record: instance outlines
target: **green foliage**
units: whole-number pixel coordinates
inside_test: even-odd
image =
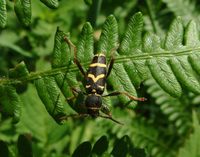
[[[185,157],[192,156],[196,157],[200,156],[200,152],[198,146],[199,146],[200,132],[200,128],[199,121],[197,117],[197,115],[194,111],[193,116],[193,121],[194,131],[190,136],[188,140],[186,142],[184,147],[180,149],[178,156],[179,157]]]
[[[195,0],[180,1],[160,0],[131,1],[127,0],[106,1],[76,0],[76,4],[73,0],[43,0],[37,1],[23,0],[9,1],[1,0],[0,5],[0,27],[3,28],[0,33],[0,148],[0,156],[33,156],[42,157],[87,156],[117,156],[121,157],[125,156],[144,157],[150,156],[157,157],[174,157],[178,156],[191,157],[199,156],[198,144],[199,140],[199,122],[200,86],[199,19],[199,3]],[[74,99],[69,100],[73,95],[71,87],[84,91],[84,79],[73,62],[74,56],[73,48],[66,44],[64,37],[68,37],[73,42],[77,49],[78,58],[86,71],[95,53],[105,53],[108,64],[111,57],[115,57],[115,63],[112,71],[108,79],[105,94],[114,91],[125,91],[135,96],[146,97],[148,101],[141,103],[129,100],[126,96],[108,97],[104,98],[102,102],[106,105],[106,112],[111,111],[113,117],[125,125],[121,126],[105,119],[99,118],[70,118],[63,120],[65,116],[75,113],[86,113],[84,103],[85,95],[80,94]],[[19,25],[13,11],[13,7],[21,25]]]
[[[181,0],[177,1],[169,0],[163,0],[163,1],[168,7],[168,9],[172,11],[176,16],[183,16],[184,22],[186,24],[188,20],[193,19],[197,21],[199,25],[199,17],[197,16],[199,13],[198,9],[195,9],[199,7],[198,1],[194,0],[190,1],[191,0]]]
[[[24,135],[20,135],[18,139],[17,147],[18,147],[19,156],[24,157],[28,156],[31,157],[33,156],[31,142],[30,138],[29,140],[30,137]]]
[[[0,142],[0,154],[1,156],[8,157],[9,155],[9,151],[7,146],[5,142],[1,141]]]
[[[14,6],[15,11],[18,18],[21,23],[25,26],[29,26],[31,22],[31,1],[29,0],[16,0]]]
[[[0,28],[4,28],[6,24],[7,20],[6,22],[7,18],[6,7],[6,0],[2,0],[0,3]]]
[[[59,4],[58,0],[39,0],[42,2],[47,6],[48,6],[48,7],[53,9],[58,8]]]
[[[14,8],[16,15],[18,18],[21,24],[25,26],[26,27],[30,26],[31,22],[31,16],[32,12],[31,5],[31,0],[15,0],[14,3]],[[6,26],[7,22],[7,11],[6,6],[7,2],[6,0],[2,0],[0,3],[0,28],[4,28]],[[52,9],[58,8],[59,4],[58,0],[39,0],[43,3],[48,7]]]
[[[176,129],[177,133],[182,135],[187,133],[191,127],[191,115],[190,102],[186,99],[192,99],[187,94],[183,95],[180,99],[174,98],[169,95],[157,84],[156,84],[155,80],[151,79],[148,80],[144,82],[146,86],[147,84],[148,88],[147,92],[155,99],[155,103],[159,105],[162,113],[167,116],[169,122],[170,120],[175,128],[176,126]]]
[[[17,94],[16,90],[13,86],[9,86],[9,85],[7,86],[1,86],[1,101],[2,115],[2,119],[5,116],[6,117],[10,116],[13,117],[13,122],[15,123],[19,121],[21,112],[21,101],[18,94]]]

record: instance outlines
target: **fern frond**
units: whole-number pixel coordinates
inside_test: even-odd
[[[16,91],[16,89],[12,86],[0,86],[0,91],[1,97],[0,95],[1,102],[0,106],[1,108],[2,118],[14,117],[13,118],[13,122],[16,123],[20,120],[21,110],[21,101],[19,96]]]
[[[43,3],[48,7],[54,9],[58,8],[59,4],[58,0],[39,0]]]
[[[175,19],[172,23],[164,41],[161,41],[159,37],[154,34],[148,33],[142,39],[143,23],[143,18],[141,13],[136,13],[130,20],[119,48],[119,53],[115,52],[115,63],[113,69],[107,82],[112,86],[114,90],[128,92],[133,95],[138,96],[135,87],[139,87],[141,83],[152,75],[161,88],[172,96],[175,97],[181,97],[183,94],[183,88],[199,95],[200,91],[199,71],[200,67],[199,57],[200,59],[200,45],[196,23],[192,21],[189,23],[185,30],[180,18]],[[17,84],[22,84],[25,82],[34,80],[41,98],[50,114],[56,119],[56,117],[64,114],[64,108],[60,100],[59,87],[66,99],[67,98],[72,96],[71,87],[77,87],[83,90],[82,86],[81,79],[76,80],[77,70],[76,65],[72,64],[73,56],[73,52],[64,40],[64,37],[69,35],[58,29],[56,33],[52,64],[52,69],[48,71],[31,73],[24,76],[15,77],[15,79],[4,79],[0,80],[0,85]],[[117,45],[119,45],[118,36],[118,25],[116,19],[112,15],[107,18],[104,24],[98,45],[98,53],[101,52],[106,53],[108,60],[113,50],[116,50]],[[86,23],[83,28],[80,38],[77,44],[78,52],[77,52],[79,60],[84,67],[87,67],[91,60],[94,48],[93,43],[94,43],[92,35],[93,31],[90,24]],[[129,99],[124,96],[119,96],[122,104],[130,103]],[[137,103],[132,101],[130,107],[135,105]]]
[[[170,16],[166,16],[168,15],[167,13],[169,12],[166,12],[167,8],[164,8],[163,5],[162,0],[158,2],[157,0],[147,0],[145,1],[147,12],[149,13],[146,15],[144,15],[144,24],[145,22],[144,28],[149,32],[153,32],[158,35],[162,38],[163,38],[165,33],[164,33],[166,29],[166,26],[170,26],[169,25],[172,19],[171,20]]]
[[[147,63],[151,73],[154,78],[164,90],[174,97],[180,97],[182,93],[182,88],[186,88],[186,89],[195,93],[199,93],[199,89],[200,85],[199,80],[197,74],[196,68],[192,67],[191,63],[195,61],[193,59],[190,63],[188,60],[188,57],[194,54],[199,55],[194,47],[198,48],[199,39],[191,46],[189,42],[186,42],[187,46],[182,43],[184,42],[183,37],[187,41],[191,38],[193,34],[191,30],[197,30],[196,25],[194,25],[194,22],[190,22],[187,27],[185,37],[182,23],[180,18],[177,19],[175,19],[170,28],[165,39],[164,48],[161,46],[154,46],[157,45],[161,45],[158,37],[154,35],[147,35],[144,41],[144,49],[151,51],[150,54],[156,52],[154,51],[161,52],[167,55],[166,57],[162,57],[158,56],[147,60]],[[173,57],[167,57],[170,54],[167,54],[170,50]],[[197,33],[193,38],[198,39]],[[187,54],[182,54],[186,52]]]
[[[26,27],[30,26],[31,22],[32,11],[31,6],[32,8],[31,1],[32,0],[15,0],[14,3],[14,9],[17,17],[21,24]],[[0,3],[0,28],[4,28],[6,26],[7,22],[7,17],[6,0],[1,0]],[[52,9],[54,9],[58,8],[59,4],[59,1],[57,0],[39,0],[43,3],[48,7]]]
[[[7,20],[7,15],[6,4],[6,0],[1,0],[0,3],[0,28],[4,28],[6,26]]]
[[[159,130],[146,122],[144,119],[136,118],[133,120],[131,120],[130,124],[125,124],[130,126],[132,127],[128,127],[120,128],[120,132],[118,126],[113,126],[112,131],[112,133],[118,137],[120,137],[125,134],[129,136],[130,138],[134,143],[134,145],[140,148],[145,148],[143,149],[147,150],[148,154],[154,157],[174,157],[176,153],[175,150],[176,149],[171,149],[171,148],[173,144],[172,139],[167,138],[169,139],[166,142],[163,136],[165,135],[160,134]]]
[[[4,117],[6,118],[11,117],[13,118],[13,122],[16,123],[20,120],[22,104],[20,97],[18,94],[16,89],[19,87],[17,85],[15,86],[11,84],[6,84],[8,85],[0,85],[0,98],[1,102],[0,105],[0,109],[2,113],[3,119]],[[24,62],[20,62],[15,68],[9,70],[9,78],[12,79],[18,78],[21,77],[28,76],[29,73]],[[3,79],[1,81],[5,81],[8,79]],[[21,85],[20,87],[22,87]]]
[[[199,27],[200,18],[199,17],[199,12],[197,8],[199,7],[197,7],[198,5],[198,1],[194,0],[179,0],[175,1],[171,0],[161,0],[167,5],[168,9],[174,13],[176,17],[177,16],[182,16],[184,21],[184,24],[188,24],[186,23],[191,19],[195,19]]]
[[[191,113],[191,106],[190,102],[186,101],[185,100],[185,95],[180,98],[181,99],[174,98],[169,95],[157,84],[156,84],[155,80],[151,79],[145,81],[145,85],[149,86],[147,91],[155,100],[156,104],[158,104],[163,114],[167,115],[169,121],[173,123],[173,124],[176,128],[176,130],[178,133],[180,135],[188,133],[191,127],[191,118],[192,120]]]
[[[15,12],[20,22],[25,26],[29,26],[31,22],[31,1],[29,0],[16,0],[14,4],[14,6]]]

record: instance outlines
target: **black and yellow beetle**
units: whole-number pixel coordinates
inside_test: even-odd
[[[85,106],[87,110],[87,114],[71,115],[74,116],[91,116],[95,118],[98,117],[108,118],[117,123],[118,123],[122,124],[116,120],[113,119],[110,113],[108,108],[104,105],[102,103],[102,97],[113,96],[123,94],[127,96],[132,100],[139,101],[144,101],[147,99],[143,97],[142,98],[138,98],[129,94],[126,92],[121,92],[117,91],[106,95],[103,95],[105,88],[106,80],[108,77],[112,69],[114,63],[114,59],[112,56],[108,66],[106,62],[106,57],[103,53],[95,54],[93,58],[91,63],[88,68],[87,72],[85,72],[77,58],[77,52],[76,47],[69,39],[65,37],[65,41],[69,44],[69,46],[73,47],[74,51],[74,62],[78,67],[80,71],[83,75],[86,81],[85,90],[86,88],[86,93],[84,93],[86,96],[85,102]],[[75,90],[77,89],[72,88],[73,92],[78,93],[82,91]],[[106,116],[102,115],[99,112],[101,111],[106,114]]]

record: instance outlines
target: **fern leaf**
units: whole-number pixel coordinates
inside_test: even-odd
[[[52,56],[52,68],[56,68],[65,66],[69,64],[70,62],[70,58],[71,60],[70,52],[68,55],[68,57],[66,53],[69,52],[69,47],[67,45],[64,41],[64,37],[69,36],[58,28],[57,29],[54,40],[54,48]]]
[[[164,9],[163,8],[161,1],[159,3],[155,0],[149,0],[144,2],[146,2],[146,7],[148,12],[147,16],[144,16],[144,20],[145,24],[144,26],[146,31],[147,30],[149,32],[153,32],[162,37],[163,39],[164,32],[163,28],[164,28],[169,25],[170,18],[166,14],[166,10]]]
[[[193,21],[190,23],[186,29],[186,33],[184,37],[182,22],[180,18],[176,18],[170,27],[170,29],[166,37],[165,41],[164,48],[161,47],[159,48],[152,44],[151,53],[155,52],[154,51],[162,53],[163,55],[168,53],[170,50],[170,54],[173,55],[177,54],[176,57],[170,59],[169,57],[153,57],[153,59],[147,60],[147,63],[149,67],[151,73],[154,78],[164,90],[174,97],[180,97],[182,93],[182,88],[185,88],[190,91],[197,93],[199,93],[200,86],[198,79],[198,77],[195,71],[191,65],[192,63],[188,62],[188,58],[191,54],[189,53],[186,55],[178,55],[179,53],[183,53],[185,49],[185,51],[189,52],[193,52],[193,49],[190,50],[191,45],[189,41],[193,34],[194,33],[190,32],[196,30],[196,26]],[[153,35],[147,38],[147,37],[143,40],[147,40],[147,41],[143,43],[149,43],[149,42],[153,43],[155,36]],[[183,45],[183,39],[185,36],[186,43],[190,45]],[[147,45],[148,44],[144,45],[145,50],[149,49],[149,44]],[[195,48],[198,48],[197,44],[199,43],[199,40],[195,42]],[[194,39],[198,39],[197,37]],[[194,44],[192,47],[194,48]]]
[[[28,76],[29,72],[27,68],[25,63],[24,62],[23,60],[22,62],[21,62],[14,67],[16,68],[9,69],[9,78],[16,78],[14,79],[26,76]]]
[[[157,84],[156,84],[155,80],[151,79],[145,81],[145,85],[146,85],[149,87],[147,91],[151,96],[155,98],[156,105],[157,103],[163,113],[163,114],[167,115],[169,121],[173,123],[174,127],[175,126],[178,133],[178,134],[182,135],[188,133],[188,132],[191,127],[191,112],[189,109],[190,104],[183,98],[186,96],[183,96],[179,99],[174,98],[170,96]]]
[[[82,31],[80,37],[77,44],[77,55],[79,60],[84,63],[85,62],[91,61],[93,57],[94,53],[94,44],[93,33],[93,29],[90,23],[88,22],[83,26]]]
[[[61,72],[60,72],[54,77],[42,77],[37,80],[35,80],[35,84],[38,94],[40,98],[44,104],[49,114],[59,123],[62,122],[58,119],[63,116],[65,115],[64,112],[64,105],[61,101],[60,94],[61,94],[59,89],[58,86],[60,87],[64,95],[68,95],[70,88],[69,90],[68,84],[66,84],[63,80],[65,79],[65,75]],[[59,68],[65,66],[69,66],[69,65],[71,61],[70,59],[71,57],[66,55],[66,53],[69,49],[64,41],[64,37],[66,34],[58,29],[57,27],[57,29],[55,37],[55,41],[53,55],[52,65],[52,69]]]
[[[199,59],[200,61],[200,55],[193,54],[189,56],[189,61],[192,66],[192,67],[196,72],[197,73],[200,75],[200,64]]]
[[[21,110],[21,101],[19,96],[16,91],[16,89],[12,86],[0,86],[0,93],[1,97],[0,95],[1,103],[1,111],[4,118],[9,117],[7,116],[13,117],[13,122],[16,123],[20,120]]]
[[[18,89],[21,89],[23,85],[19,85],[14,86],[10,85],[6,85],[4,86],[0,86],[0,90],[1,94],[0,99],[1,99],[2,111],[3,115],[7,116],[11,116],[13,118],[13,122],[16,123],[20,120],[21,113],[21,109],[22,103],[20,98],[16,90],[16,88],[21,87]],[[14,79],[22,77],[28,76],[29,73],[24,62],[22,62],[15,66],[15,68],[9,70],[9,78]],[[25,87],[26,85],[26,84],[24,85]]]
[[[149,59],[147,60],[147,64],[151,73],[154,78],[160,85],[163,88],[167,91],[172,95],[176,96],[180,96],[181,94],[181,89],[180,85],[177,80],[167,63],[167,58],[163,57],[164,58],[155,58]],[[152,34],[148,34],[150,35],[146,35],[144,39],[144,49],[148,52],[150,53],[154,51],[162,51],[162,49],[160,47],[160,41],[158,37]],[[158,46],[155,46],[156,45]],[[163,79],[160,79],[161,78]]]
[[[33,157],[33,152],[30,138],[28,136],[24,135],[20,135],[18,138],[17,146],[18,150],[19,156],[24,157],[26,156]]]
[[[76,73],[67,71],[69,67],[70,68],[72,61],[73,56],[73,52],[70,51],[70,48],[64,40],[64,37],[69,36],[58,28],[57,29],[55,36],[55,40],[53,53],[52,68],[52,69],[56,69],[63,68],[67,69],[64,72],[61,71],[56,75],[54,77],[58,86],[61,90],[63,94],[65,97],[66,98],[73,96],[71,89],[73,87],[77,84],[76,77]],[[73,106],[71,103],[70,105],[73,107]],[[61,94],[60,92],[59,96]]]
[[[97,140],[92,149],[92,153],[93,155],[102,156],[108,148],[109,142],[107,137],[105,136],[103,136]]]
[[[197,2],[196,0],[179,0],[175,1],[171,0],[161,0],[167,5],[168,9],[172,11],[176,16],[182,16],[184,20],[184,23],[187,24],[188,20],[193,19],[195,19],[199,26],[199,22],[200,20],[198,16],[197,16],[199,13],[196,8]]]
[[[114,49],[117,48],[118,44],[118,25],[116,20],[114,16],[112,15],[110,15],[106,20],[103,26],[101,35],[99,40],[98,47],[98,52],[102,52],[106,54],[107,57],[109,57],[109,53]]]
[[[51,143],[51,139],[55,144],[60,135],[66,134],[66,128],[67,130],[71,129],[69,128],[65,125],[59,125],[53,121],[42,102],[39,98],[38,95],[37,91],[34,85],[30,84],[29,84],[27,88],[27,91],[20,95],[21,101],[23,102],[22,105],[22,113],[20,121],[17,125],[17,133],[21,134],[28,133],[32,135],[36,140],[41,142],[42,143],[47,143],[45,142]],[[41,155],[44,153],[43,151]]]
[[[60,99],[60,92],[59,88],[58,88],[55,80],[54,77],[44,77],[37,80],[35,80],[35,84],[38,94],[40,98],[43,102],[44,103],[47,110],[50,115],[59,123],[61,122],[60,117],[64,116],[65,115],[64,111],[64,107]]]
[[[181,95],[182,91],[181,87],[176,78],[171,70],[171,69],[167,63],[167,58],[163,57],[164,58],[155,58],[149,59],[147,60],[147,64],[151,73],[154,78],[159,84],[163,89],[172,95],[176,97],[178,97]],[[162,53],[162,50],[160,46],[161,45],[158,37],[154,35],[148,34],[150,35],[146,35],[144,39],[144,49],[148,52],[150,53],[156,51],[161,51]],[[169,43],[171,42],[167,40],[166,42],[170,42]],[[157,46],[155,48],[155,45],[159,45]],[[166,45],[168,45],[167,43]],[[160,79],[161,78],[163,79]]]
[[[46,5],[48,7],[52,9],[54,9],[58,8],[59,4],[58,0],[39,0]]]
[[[120,54],[126,54],[128,55],[137,53],[136,49],[141,49],[142,36],[143,24],[143,18],[141,12],[137,13],[132,17],[131,18],[129,22],[123,39],[122,40],[120,47]]]
[[[14,6],[15,11],[17,16],[19,20],[23,25],[27,27],[28,26],[31,24],[31,1],[29,0],[16,0]]]
[[[109,16],[111,17],[108,17],[104,24],[102,34],[99,41],[99,51],[102,52],[107,52],[107,56],[108,56],[108,52],[110,52],[117,47],[118,43],[118,26],[116,21],[114,17],[113,16]],[[126,91],[132,94],[133,95],[137,95],[136,92],[136,91],[125,69],[122,64],[119,64],[115,63],[112,72],[109,78],[109,82],[113,87],[115,90],[122,91]],[[123,104],[126,104],[129,100],[128,98],[123,96],[119,96],[120,99]],[[137,103],[135,102],[131,102],[130,106],[131,106]]]
[[[200,84],[198,80],[198,78],[195,74],[195,72],[193,72],[193,70],[191,66],[188,62],[187,57],[182,58],[180,59],[170,59],[170,62],[169,62],[171,66],[174,73],[178,79],[182,82],[183,86],[184,86],[191,91],[198,94],[200,93]]]
[[[72,157],[77,157],[81,156],[85,157],[89,156],[92,149],[91,143],[88,141],[86,142],[84,142],[79,145],[76,149],[72,155]]]
[[[168,50],[171,50],[176,49],[182,47],[183,37],[184,33],[183,35],[183,28],[182,21],[180,17],[179,17],[175,19],[170,26],[169,30],[165,39],[164,48]]]
[[[154,157],[174,157],[175,153],[176,152],[169,148],[173,145],[172,144],[171,139],[168,138],[167,142],[163,140],[163,136],[159,134],[159,130],[156,128],[147,123],[144,119],[136,118],[130,122],[129,125],[132,127],[128,127],[120,128],[120,132],[118,126],[113,126],[112,130],[113,134],[114,134],[119,137],[124,134],[129,136],[131,140],[132,141],[133,141],[135,146],[145,149],[148,154]]]
[[[133,141],[135,141],[135,144],[140,147],[147,147],[148,152],[153,156],[157,157],[162,156],[171,157],[173,153],[173,151],[169,151],[168,148],[167,143],[165,143],[161,140],[158,140],[159,136],[158,132],[154,129],[143,122],[138,122],[140,123],[135,122],[137,123],[133,130],[132,135]],[[148,130],[148,133],[146,133],[146,130]]]
[[[142,42],[142,38],[143,22],[143,18],[141,12],[137,13],[133,16],[131,18],[129,22],[124,36],[121,43],[120,48],[120,54],[123,55],[133,55],[142,54],[141,50]],[[145,61],[133,61],[132,63],[130,62],[124,63],[124,67],[128,74],[128,75],[133,82],[133,84],[138,88],[142,80],[144,80],[147,76],[147,70],[145,66]]]
[[[194,20],[191,20],[188,24],[185,34],[184,39],[186,45],[192,47],[198,46],[199,44],[199,39],[198,32],[199,34],[197,26]]]
[[[7,20],[7,14],[6,10],[7,12],[6,5],[6,0],[1,0],[0,3],[0,28],[4,28],[6,26]]]

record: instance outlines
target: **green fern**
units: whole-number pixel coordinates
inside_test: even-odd
[[[29,26],[31,22],[31,1],[29,0],[16,0],[14,6],[15,11],[18,18],[21,23],[25,26]]]
[[[160,88],[158,84],[156,84],[155,80],[151,79],[148,80],[144,82],[146,86],[147,84],[148,88],[147,92],[155,99],[155,103],[158,104],[163,114],[167,115],[169,121],[173,123],[173,124],[176,128],[176,130],[178,133],[180,135],[188,133],[191,127],[191,111],[192,105],[187,100],[188,97],[185,95],[183,95],[180,99],[174,98],[170,96],[164,91]]]
[[[170,26],[169,25],[172,19],[169,18],[169,16],[167,16],[167,11],[166,13],[167,8],[165,9],[163,9],[163,5],[162,0],[159,1],[155,0],[147,0],[145,1],[146,7],[143,9],[146,9],[148,13],[145,17],[144,15],[144,20],[145,26],[144,24],[145,30],[147,30],[149,32],[153,32],[158,35],[162,38],[164,38],[164,33],[166,29],[166,26]]]
[[[198,2],[199,1],[193,0],[179,0],[175,1],[171,0],[162,0],[167,6],[169,10],[173,12],[176,16],[182,16],[184,21],[184,24],[187,24],[188,22],[188,20],[192,19],[196,20],[196,21],[199,27],[200,18],[199,17],[199,13],[198,9],[195,9],[199,7]],[[197,28],[199,28],[198,26]]]
[[[156,128],[149,124],[142,118],[135,118],[133,121],[133,119],[129,121],[131,123],[126,123],[129,127],[118,128],[120,127],[116,125],[112,127],[112,133],[118,137],[120,137],[125,134],[129,136],[130,138],[134,143],[137,147],[145,149],[148,153],[150,155],[154,157],[174,157],[176,153],[175,150],[176,149],[171,149],[171,147],[175,148],[177,146],[176,145],[173,141],[172,137],[167,139],[167,142],[166,140],[162,134]],[[131,118],[130,114],[129,117],[126,118],[129,119]]]
[[[6,26],[7,18],[6,5],[6,0],[2,0],[0,3],[0,28],[4,28]]]
[[[135,87],[139,86],[141,82],[148,78],[151,74],[163,90],[175,97],[180,97],[183,93],[183,89],[199,94],[200,92],[199,71],[200,65],[198,61],[199,55],[199,42],[198,35],[193,32],[198,32],[195,24],[192,20],[188,25],[184,34],[184,30],[180,17],[174,20],[168,32],[163,45],[158,36],[147,33],[142,41],[143,20],[141,13],[136,13],[130,20],[124,36],[120,45],[118,55],[116,52],[115,57],[116,63],[110,76],[108,82],[115,90],[122,91],[126,91],[133,95],[137,95]],[[3,78],[0,82],[1,86],[4,86],[16,84],[23,84],[28,81],[34,81],[38,92],[38,94],[45,105],[48,112],[58,121],[61,116],[65,115],[64,106],[60,99],[60,87],[65,98],[72,96],[71,87],[77,87],[82,89],[82,84],[76,80],[77,67],[72,63],[73,57],[73,53],[65,43],[63,37],[68,35],[58,29],[55,38],[55,42],[52,65],[52,70],[37,73],[37,72],[24,75],[20,74],[21,72],[13,79]],[[119,44],[118,37],[118,27],[114,16],[109,16],[105,22],[99,42],[97,52],[104,52],[109,59],[111,50]],[[82,31],[81,37],[77,44],[78,52],[78,57],[82,64],[87,67],[93,55],[93,45],[92,28],[89,23],[86,23]],[[119,96],[122,104],[130,103],[128,98],[124,96]],[[136,104],[136,102],[131,102],[129,108]],[[184,38],[185,44],[182,43]],[[73,108],[74,104],[70,104]]]
[[[148,0],[144,1],[130,0],[123,1],[117,0],[112,2],[97,0],[98,5],[91,5],[93,0],[85,0],[86,6],[83,1],[78,7],[72,0],[61,1],[57,0],[42,0],[38,1],[24,0],[9,1],[5,0],[0,0],[0,28],[5,28],[8,20],[8,29],[1,31],[0,43],[1,47],[0,68],[2,72],[0,80],[0,156],[35,156],[39,157],[68,156],[130,156],[143,157],[147,156],[160,157],[190,156],[199,157],[199,121],[197,117],[200,101],[200,64],[199,19],[198,2],[194,0]],[[104,94],[114,91],[126,91],[136,96],[145,96],[148,100],[138,105],[124,96],[114,97],[106,97],[103,103],[108,105],[113,117],[125,125],[121,126],[101,118],[70,118],[65,121],[61,120],[63,116],[73,113],[83,113],[87,112],[84,105],[85,95],[79,94],[74,100],[66,101],[73,96],[71,87],[84,91],[84,79],[77,67],[73,62],[74,56],[73,48],[66,44],[64,40],[65,35],[72,40],[78,49],[78,58],[86,71],[95,53],[105,53],[108,63],[112,55],[116,60],[112,71],[107,81],[107,88]],[[16,24],[16,19],[12,14],[13,6],[20,23],[28,29],[25,30]],[[59,28],[55,31],[54,48],[52,31],[59,24]],[[8,67],[12,67],[19,59],[23,61],[8,71]],[[137,13],[130,17],[135,10],[140,10],[145,14]],[[195,109],[192,126],[192,117],[191,112]],[[105,20],[106,16],[112,12],[115,16],[111,15]],[[61,4],[58,10],[48,10],[48,8],[55,9]],[[91,19],[90,12],[94,13],[95,17]],[[90,21],[83,24],[87,16]],[[99,32],[102,27],[100,37],[96,36]],[[102,10],[96,9],[102,4]],[[61,30],[67,30],[71,33],[66,33]],[[177,16],[172,22],[173,15]],[[78,32],[83,25],[81,33]],[[101,15],[96,19],[96,14]],[[10,53],[14,54],[11,59]],[[46,11],[44,4],[48,7]],[[12,30],[18,28],[16,32]]]
[[[163,57],[158,56],[154,58],[147,60],[147,63],[153,77],[163,89],[171,95],[175,97],[180,97],[182,93],[182,88],[186,88],[186,89],[195,93],[199,93],[199,83],[196,69],[197,67],[192,66],[192,62],[194,62],[195,54],[198,58],[198,52],[196,53],[192,49],[197,46],[199,42],[197,34],[194,36],[193,32],[197,31],[196,26],[194,22],[190,22],[186,29],[186,33],[184,34],[183,26],[180,17],[173,22],[167,35],[165,39],[164,48],[164,52],[161,47],[159,38],[154,35],[147,35],[144,40],[144,50],[152,52],[158,51],[162,54],[167,56]],[[188,57],[194,58],[188,61],[187,55],[182,53],[188,53]],[[192,38],[197,40],[192,43],[190,39]],[[185,45],[183,45],[183,36],[185,39]],[[169,55],[176,56],[174,57],[169,57]],[[173,52],[168,54],[168,50],[169,51]]]
[[[30,26],[31,22],[31,13],[32,15],[31,8],[31,0],[15,0],[14,3],[14,9],[17,17],[21,24],[26,27]],[[0,28],[4,28],[6,26],[7,22],[7,13],[6,4],[7,4],[6,0],[1,0],[0,5]],[[58,8],[59,4],[58,0],[39,0],[43,3],[48,7],[53,9]]]
[[[111,155],[111,154],[116,157],[137,156],[145,157],[147,156],[144,150],[136,147],[132,144],[129,137],[127,136],[123,136],[122,138],[118,139],[115,140],[115,145],[114,143],[113,147],[109,146],[109,142],[107,137],[106,136],[102,136],[96,141],[92,147],[92,143],[88,141],[83,142],[77,146],[77,147],[73,152],[71,156],[74,157],[80,157],[97,156],[106,157]],[[0,142],[0,155],[6,157],[10,156],[11,154],[14,156],[19,156],[24,157],[28,156],[31,157],[35,155],[34,152],[35,151],[32,147],[33,142],[27,134],[21,134],[18,139],[17,142],[17,146],[14,147],[15,151],[16,149],[18,151],[12,152],[9,148],[9,147],[5,142],[1,141]],[[108,149],[112,149],[112,151],[108,153]],[[70,156],[68,155],[64,153],[63,156]],[[47,155],[52,156],[52,152],[51,154],[47,154]],[[35,149],[39,149],[36,146]],[[39,154],[40,157],[43,154]]]
[[[190,157],[188,156],[195,157],[199,157],[200,155],[199,145],[200,137],[200,127],[198,118],[196,112],[194,112],[193,115],[193,123],[194,131],[187,140],[185,144],[179,151],[178,157]]]
[[[54,9],[58,8],[59,4],[59,1],[57,0],[40,0],[40,1],[50,8]]]

